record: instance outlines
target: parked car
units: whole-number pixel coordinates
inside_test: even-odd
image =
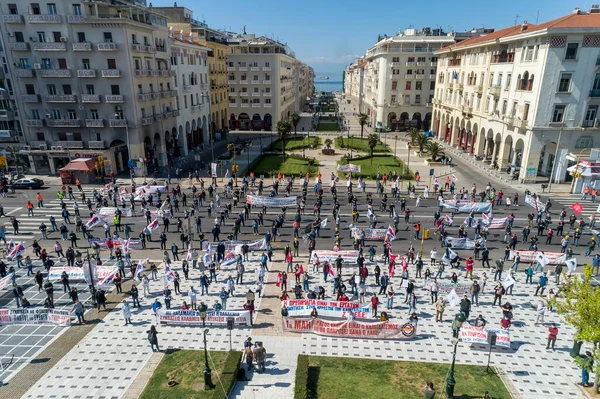
[[[17,180],[13,183],[16,189],[17,188],[23,188],[32,189],[36,188],[36,189],[41,187],[45,184],[44,183],[41,179],[33,178],[24,178]]]

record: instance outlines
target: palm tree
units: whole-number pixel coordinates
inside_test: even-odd
[[[282,144],[282,148],[283,158],[285,158],[285,141],[289,132],[291,131],[292,127],[292,125],[287,121],[283,120],[278,122],[276,128],[279,138],[280,139]]]
[[[298,125],[301,118],[297,113],[295,113],[291,115],[291,121],[294,127],[294,133],[296,136],[297,132],[297,125]]]
[[[438,143],[434,141],[430,141],[427,145],[426,149],[431,158],[431,160],[435,162],[437,159],[442,157],[446,154],[445,153],[442,146]]]
[[[332,144],[333,144],[333,141],[329,138],[325,140],[324,143],[328,149],[330,149]]]
[[[428,145],[431,141],[431,137],[426,136],[423,132],[418,132],[415,136],[413,144],[418,147],[421,154],[425,152]]]
[[[361,140],[363,137],[364,125],[366,124],[368,119],[368,115],[361,113],[358,117],[359,123],[361,127]]]
[[[377,135],[375,134],[369,134],[369,136],[367,137],[369,149],[370,149],[371,164],[372,166],[373,159],[373,155],[374,149],[378,143],[379,141],[379,139]]]
[[[417,129],[413,128],[408,132],[406,133],[406,137],[408,137],[410,138],[410,142],[412,145],[416,145],[416,137],[419,133],[419,131]]]

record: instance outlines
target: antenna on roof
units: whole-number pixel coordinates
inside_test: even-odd
[[[517,14],[515,18],[514,26],[515,24],[516,26],[518,22],[518,18],[521,17],[521,16]]]
[[[540,12],[541,11],[537,10],[536,17],[536,25],[538,24],[539,16]]]

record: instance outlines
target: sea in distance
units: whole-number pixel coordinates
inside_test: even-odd
[[[342,81],[320,80],[316,77],[314,82],[315,92],[341,92],[343,86]]]

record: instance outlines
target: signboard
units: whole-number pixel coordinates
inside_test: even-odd
[[[158,217],[162,218],[162,217],[170,219],[172,218],[172,215],[169,209],[162,210],[158,209],[155,209],[150,211],[151,216],[153,219]]]
[[[348,310],[351,309],[355,317],[361,319],[370,318],[371,312],[371,307],[370,305],[353,302],[330,301],[320,300],[313,300],[308,299],[304,300],[290,300],[282,301],[282,307],[285,306],[287,308],[289,316],[309,316],[314,308],[320,316],[324,316],[342,318],[346,319]]]
[[[157,311],[157,322],[160,323],[193,326],[202,326],[203,322],[199,311],[193,310],[163,310],[161,309]],[[234,317],[234,321],[236,325],[251,325],[250,311],[222,311],[217,313],[213,312],[206,312],[205,323],[210,324],[221,324],[226,325],[228,317]]]
[[[345,263],[356,263],[359,255],[359,251],[357,250],[333,251],[325,250],[314,250],[311,254],[310,262],[314,263],[317,258],[321,262],[327,261],[328,262],[333,262],[339,255]]]
[[[280,208],[285,207],[295,207],[297,204],[297,197],[265,197],[261,196],[247,195],[246,198],[246,203],[257,206],[274,207]]]
[[[451,237],[447,236],[447,242],[450,244],[452,249],[474,249],[476,241],[466,238],[461,238]]]
[[[488,344],[487,338],[489,333],[492,332],[496,333],[496,346],[510,348],[510,334],[509,330],[499,329],[500,330],[490,329],[486,329],[483,327],[477,327],[469,325],[464,324],[460,330],[460,337],[463,342],[467,343]]]
[[[0,325],[19,324],[49,324],[61,326],[70,326],[70,312],[67,310],[62,310],[42,308],[34,308],[18,309],[0,309]]]
[[[233,251],[239,246],[246,244],[249,246],[249,251],[260,250],[264,250],[267,248],[265,239],[254,241],[224,241],[220,242],[225,246],[225,251]],[[212,242],[202,241],[202,250],[207,251],[216,252],[219,242]]]
[[[313,333],[319,335],[326,336],[352,338],[393,339],[408,339],[416,337],[417,326],[409,322],[405,323],[375,322],[341,321],[331,321],[318,318],[314,319],[310,318],[296,319],[284,317],[282,321],[283,330],[300,333]]]
[[[217,163],[211,163],[211,177],[216,178],[217,176]]]

